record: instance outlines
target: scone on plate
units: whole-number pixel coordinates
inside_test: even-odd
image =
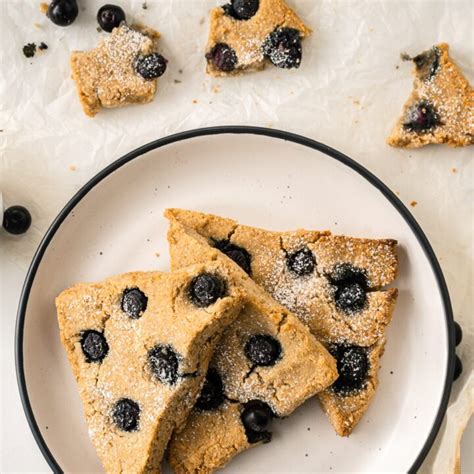
[[[61,338],[78,385],[83,404],[90,437],[107,473],[132,473],[158,472],[165,448],[173,431],[182,426],[198,395],[214,348],[223,330],[235,319],[241,308],[241,294],[229,272],[214,263],[201,264],[169,274],[154,272],[136,272],[113,277],[96,284],[80,284],[62,292],[56,299],[57,312]]]

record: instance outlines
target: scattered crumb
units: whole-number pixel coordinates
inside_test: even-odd
[[[221,90],[221,86],[219,85],[214,85],[212,89],[212,92],[215,93],[219,93]]]
[[[400,192],[398,191],[395,192],[397,196],[400,196]]]
[[[48,10],[48,4],[44,2],[41,2],[39,5],[39,9],[41,13],[46,14]]]
[[[30,58],[34,57],[36,50],[36,44],[34,43],[27,43],[23,48],[23,55],[24,53],[25,57]]]
[[[151,241],[148,237],[146,241],[148,242],[152,242]]]
[[[455,173],[453,174],[457,173],[457,168],[453,167],[451,171],[453,172],[451,173]]]
[[[76,171],[77,169],[76,165],[69,165],[69,170],[72,171]]]
[[[414,416],[414,419],[417,419],[417,416]]]
[[[414,207],[418,204],[417,201],[414,200],[410,202],[410,206],[413,207]]]
[[[310,431],[311,430],[309,426],[307,429],[307,431]]]
[[[199,25],[203,25],[205,21],[205,18],[204,17],[200,19],[199,24]]]
[[[160,253],[159,252],[155,252],[155,255],[158,259],[160,257]]]
[[[47,426],[45,426],[45,429],[48,430],[50,428]]]
[[[142,4],[142,9],[145,10],[148,8],[147,2],[145,0]]]
[[[374,30],[374,28],[373,27],[369,27],[369,32],[373,32]]]
[[[99,255],[103,255],[103,252],[101,251],[100,250]]]
[[[3,132],[5,130],[1,129],[0,128],[0,132]]]
[[[396,65],[395,68],[396,69],[398,70],[399,69],[399,65]]]
[[[177,79],[174,79],[174,83],[177,84],[183,83],[182,82],[182,81]]]
[[[268,123],[266,126],[269,128],[273,128],[274,126],[274,124],[272,123]]]
[[[100,33],[102,32],[102,30],[100,26],[97,26],[96,29],[97,32]]]
[[[42,28],[41,24],[40,24],[36,22],[36,23],[33,24],[34,27],[38,29],[41,29]]]
[[[394,372],[392,371],[390,371],[390,373],[392,376]]]
[[[400,55],[401,60],[406,61],[411,61],[412,59],[406,52],[402,52]]]
[[[359,120],[354,120],[353,122],[354,124],[358,124],[359,122]]]
[[[197,104],[199,102],[195,99],[193,99],[192,103],[195,104]]]
[[[354,99],[353,102],[354,105],[360,105],[360,101],[358,99]]]
[[[182,68],[181,70],[180,68],[178,71],[179,74],[182,74],[183,72]]]
[[[308,455],[309,454],[305,453],[305,457],[308,457]]]

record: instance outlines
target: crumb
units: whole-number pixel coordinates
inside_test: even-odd
[[[5,130],[1,129],[0,128],[0,132],[3,132]]]
[[[369,32],[373,32],[374,30],[374,28],[373,27],[369,27]]]
[[[193,99],[192,103],[195,104],[197,104],[199,102],[195,99]]]
[[[410,206],[413,207],[414,207],[418,204],[417,201],[414,200],[410,202]]]
[[[155,252],[155,255],[158,259],[160,257],[160,253],[159,252]]]
[[[205,18],[201,18],[199,22],[199,25],[203,25],[205,21]]]
[[[38,29],[41,29],[42,28],[41,24],[37,23],[34,23],[33,26]]]
[[[45,426],[45,429],[48,430],[50,428],[47,426]]]
[[[148,237],[146,241],[148,242],[152,242],[151,241]]]
[[[46,14],[48,10],[48,4],[44,2],[41,2],[39,5],[39,9],[41,13]]]
[[[402,52],[400,55],[401,60],[406,61],[411,61],[412,59],[406,52]]]
[[[102,30],[100,26],[98,26],[97,28],[96,26],[96,31],[99,33],[103,32],[102,31]]]
[[[145,0],[142,4],[142,9],[145,10],[148,8],[147,2]]]
[[[305,457],[308,457],[308,455],[309,454],[305,453]]]
[[[390,374],[393,375],[395,373],[392,371],[390,371]]]
[[[48,49],[48,45],[46,43],[42,42],[41,42],[39,46],[38,45],[38,49],[41,51],[45,51],[44,50]]]
[[[359,122],[359,120],[354,120],[353,122],[354,124],[358,124]]]
[[[103,252],[101,251],[100,250],[99,255],[103,255]]]
[[[180,68],[178,71],[179,74],[182,74],[183,72],[182,68],[181,70]]]
[[[396,65],[395,68],[396,69],[398,70],[399,69],[399,65]]]
[[[216,86],[213,86],[212,91],[214,93],[219,93],[221,89],[219,88],[222,86],[218,85],[214,85]]]
[[[182,81],[177,79],[174,79],[174,83],[177,84],[183,83],[182,82]]]
[[[400,196],[400,192],[398,191],[396,191],[396,195],[399,196]]]
[[[169,185],[166,187],[169,189],[172,187]]]
[[[78,168],[74,165],[69,165],[69,170],[72,171],[76,171],[77,169]]]
[[[84,11],[82,12],[86,11],[86,9],[83,5],[83,7],[81,7],[81,11]]]
[[[34,57],[36,50],[36,44],[34,43],[27,43],[23,48],[23,55],[24,53],[25,57],[30,58]]]
[[[307,431],[310,431],[311,430],[309,426],[307,429]]]
[[[338,224],[338,222],[333,223],[337,226]]]
[[[414,416],[414,419],[417,419],[417,416]]]
[[[360,101],[358,99],[354,99],[353,102],[354,105],[360,105]]]
[[[451,173],[455,173],[453,174],[457,173],[457,168],[453,167],[451,171],[453,172]]]

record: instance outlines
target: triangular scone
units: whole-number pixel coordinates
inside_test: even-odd
[[[387,140],[388,145],[399,147],[415,148],[430,144],[446,144],[456,147],[474,144],[474,90],[450,57],[448,44],[442,43],[412,58],[414,65],[414,90],[405,105],[402,116]]]
[[[338,345],[358,346],[365,348],[376,345],[384,336],[386,327],[391,319],[397,296],[397,289],[381,290],[395,279],[397,271],[396,241],[363,239],[331,235],[327,232],[298,230],[293,232],[273,232],[240,225],[233,220],[196,212],[170,208],[166,213],[171,222],[178,222],[195,230],[212,246],[221,251],[237,263],[260,285],[284,306],[295,313],[328,348]],[[203,259],[197,254],[193,259],[177,245],[170,245],[171,260],[176,266],[183,266]],[[366,408],[371,397],[363,395],[368,385],[361,384],[356,390],[350,390],[352,396],[357,394],[368,403],[359,407],[361,415]],[[366,376],[369,364],[359,369],[354,365],[354,378],[358,377],[361,371]],[[349,391],[333,392],[335,398],[345,396]]]
[[[213,263],[198,265],[169,274],[154,272],[129,273],[111,278],[96,284],[80,284],[62,292],[56,300],[61,339],[79,387],[91,439],[107,473],[144,472],[160,472],[160,461],[173,430],[182,426],[197,397],[213,351],[222,331],[235,319],[241,308],[241,294],[229,272]]]
[[[302,51],[301,40],[310,34],[311,30],[307,27],[290,7],[282,0],[252,0],[245,2],[238,0],[232,0],[229,4],[214,8],[211,13],[209,36],[206,49],[207,69],[208,73],[215,76],[222,76],[238,74],[244,71],[262,69],[267,62],[281,68],[299,68],[302,57]]]
[[[175,473],[210,472],[223,466],[238,453],[272,439],[268,425],[273,417],[288,416],[307,399],[332,384],[337,377],[336,362],[298,318],[276,302],[239,267],[229,260],[218,250],[208,245],[207,240],[191,229],[187,229],[176,221],[171,221],[168,236],[172,256],[183,253],[183,258],[176,260],[172,257],[171,263],[174,269],[186,259],[191,262],[202,258],[216,261],[220,268],[232,268],[228,271],[238,283],[244,294],[245,305],[237,319],[225,332],[215,351],[202,393],[184,429],[174,435],[170,443],[168,459]]]

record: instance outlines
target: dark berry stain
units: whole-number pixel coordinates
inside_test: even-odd
[[[315,257],[309,248],[306,247],[287,255],[287,265],[289,270],[293,273],[299,276],[305,276],[313,273],[316,263]]]
[[[238,20],[248,20],[254,16],[257,12],[259,7],[259,0],[231,0],[231,2],[227,4],[222,7],[226,14]]]
[[[239,246],[233,244],[228,240],[214,240],[214,247],[221,251],[241,267],[247,274],[251,275],[251,255],[246,249]]]
[[[140,318],[147,307],[148,299],[146,295],[138,288],[133,288],[124,290],[122,297],[121,306],[122,310],[132,319],[136,319]]]
[[[348,314],[352,314],[360,311],[365,307],[367,299],[367,293],[369,286],[365,271],[350,264],[346,263],[342,263],[335,266],[329,276],[329,280],[335,288],[334,296],[336,307],[340,310]]]
[[[369,361],[367,353],[367,349],[359,346],[342,344],[340,345],[334,345],[329,348],[332,355],[336,358],[339,377],[332,386],[332,390],[341,395],[347,395],[357,391],[363,388],[365,384],[369,368]]]
[[[105,337],[102,333],[95,330],[86,330],[82,332],[80,341],[82,350],[84,355],[87,362],[101,362],[105,358],[109,351],[109,347]]]
[[[127,398],[123,398],[118,400],[114,406],[112,413],[112,418],[115,425],[121,430],[127,432],[131,432],[139,430],[140,409],[139,405],[134,401]]]
[[[250,336],[244,347],[244,351],[246,356],[251,362],[257,366],[273,366],[281,356],[282,352],[282,348],[280,342],[270,335],[262,334]]]
[[[217,43],[206,55],[207,61],[213,64],[215,68],[221,71],[225,72],[229,72],[233,71],[236,67],[238,62],[237,56],[235,52],[231,47],[224,43]]]
[[[262,47],[264,56],[274,65],[277,67],[286,69],[297,68],[301,65],[302,53],[301,36],[298,30],[291,28],[276,28],[265,40]]]
[[[420,133],[429,131],[441,124],[438,113],[435,107],[426,101],[422,101],[409,108],[403,127],[408,131]]]
[[[271,408],[265,403],[258,400],[248,401],[243,407],[243,410],[241,414],[241,420],[244,426],[248,441],[253,444],[259,442],[267,443],[271,441],[272,435],[268,430],[270,428],[273,417],[274,419],[274,414]]]
[[[211,274],[203,273],[203,274],[196,276],[191,282],[189,286],[189,297],[194,304],[199,307],[205,307],[209,306],[225,295],[226,287],[224,282],[220,277]]]
[[[417,70],[420,76],[423,81],[430,81],[437,73],[439,69],[440,51],[436,46],[430,50],[422,53],[418,55],[413,58],[413,62],[415,63]]]
[[[171,346],[158,344],[151,349],[148,353],[148,361],[152,372],[159,381],[165,384],[174,385],[177,381],[179,377],[179,363],[180,357],[173,349]]]
[[[45,43],[43,42],[42,41],[38,47],[39,50],[42,51],[48,49],[48,45]]]
[[[199,397],[196,403],[196,407],[202,410],[216,410],[224,401],[225,397],[223,387],[223,383],[220,375],[214,368],[210,368],[207,374]]]

